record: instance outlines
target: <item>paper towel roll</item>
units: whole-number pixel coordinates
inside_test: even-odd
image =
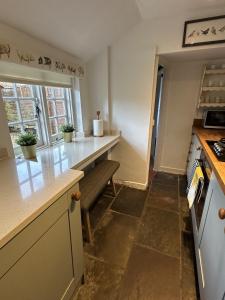
[[[103,120],[93,120],[93,135],[96,136],[100,137],[103,136]]]

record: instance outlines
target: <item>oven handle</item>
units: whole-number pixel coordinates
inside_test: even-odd
[[[196,202],[196,200],[198,204],[201,198],[204,186],[204,178],[202,181],[200,178],[199,182],[200,180],[200,184],[201,186],[198,192],[198,193],[195,198],[194,202]]]

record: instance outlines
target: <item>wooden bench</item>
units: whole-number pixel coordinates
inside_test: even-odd
[[[100,194],[109,181],[112,185],[114,194],[116,197],[116,191],[114,183],[112,178],[114,174],[119,167],[120,166],[119,162],[111,160],[104,160],[100,162],[82,178],[80,182],[81,200],[81,206],[82,214],[85,230],[87,241],[91,243],[92,241],[92,234],[89,215],[89,209],[94,203],[97,199]]]

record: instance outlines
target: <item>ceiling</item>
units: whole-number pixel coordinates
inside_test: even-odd
[[[224,8],[224,0],[125,0],[44,0],[7,0],[1,5],[0,14],[0,21],[16,28],[57,48],[61,49],[86,61],[98,53],[124,34],[131,28],[143,19],[150,19],[168,16],[179,15],[209,8],[217,9]]]
[[[7,0],[1,5],[0,14],[0,20],[6,24],[10,25],[30,35],[67,52],[86,60],[92,57],[121,36],[133,26],[139,22],[141,18],[136,4],[134,0],[37,0]]]
[[[171,16],[176,16],[188,14],[198,11],[210,9],[220,9],[220,8],[224,10],[225,4],[225,0],[135,0],[139,8],[141,15],[143,19],[150,19]]]

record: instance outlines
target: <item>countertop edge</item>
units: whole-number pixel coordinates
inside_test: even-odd
[[[64,186],[59,188],[61,189],[53,195],[42,205],[28,217],[22,221],[20,223],[17,227],[12,230],[9,231],[0,241],[0,249],[3,247],[18,234],[24,229],[42,213],[52,205],[75,184],[84,176],[84,172],[82,171],[70,169],[64,174],[71,173],[71,175],[75,175],[75,177]]]
[[[217,179],[224,194],[225,194],[225,178],[223,179],[221,174],[220,171],[220,164],[222,164],[222,162],[218,161],[214,154],[206,142],[206,139],[202,136],[202,132],[205,131],[205,132],[208,131],[203,128],[195,127],[194,125],[193,129],[193,133],[196,134],[201,144],[205,154],[209,163],[212,168],[213,172],[214,172]],[[224,165],[224,169],[225,167],[225,163],[223,163]],[[218,133],[217,131],[217,134],[220,134],[220,132]],[[213,135],[213,132],[212,133]]]

